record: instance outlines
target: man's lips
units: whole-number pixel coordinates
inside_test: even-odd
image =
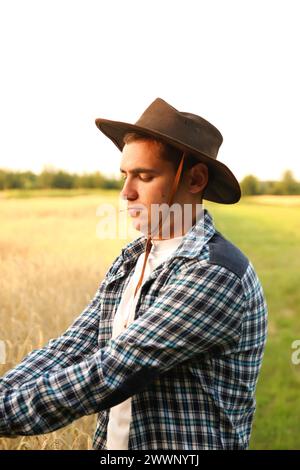
[[[137,206],[133,206],[133,207],[128,208],[128,211],[131,216],[135,216],[139,215],[142,210],[143,210],[142,208]]]

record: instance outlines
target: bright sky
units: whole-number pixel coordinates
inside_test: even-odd
[[[38,172],[46,165],[78,172],[98,170],[109,175],[118,174],[121,154],[111,141],[96,128],[94,121],[96,117],[135,122],[149,104],[157,97],[163,98],[177,109],[198,114],[212,122],[222,133],[224,139],[217,158],[228,165],[238,179],[251,172],[262,179],[279,179],[284,169],[291,169],[300,180],[299,130],[300,94],[299,46],[300,42],[299,14],[299,1],[295,0],[153,0],[147,2],[140,0],[0,0],[0,133],[0,168],[29,169]]]

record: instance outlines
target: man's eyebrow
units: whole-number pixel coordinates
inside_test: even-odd
[[[138,173],[154,173],[158,174],[158,171],[154,169],[148,168],[138,167],[134,169],[128,172],[133,174]],[[126,171],[124,169],[120,168],[120,172],[122,173],[126,173]]]

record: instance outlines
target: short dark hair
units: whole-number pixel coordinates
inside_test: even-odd
[[[129,132],[124,135],[123,142],[126,144],[136,141],[140,140],[155,141],[160,144],[160,148],[161,150],[160,154],[162,158],[173,163],[174,169],[176,171],[180,162],[182,155],[183,151],[161,140],[149,135],[138,132]],[[187,159],[185,156],[182,172],[183,172],[191,168],[200,161],[196,156],[192,154],[188,154]]]

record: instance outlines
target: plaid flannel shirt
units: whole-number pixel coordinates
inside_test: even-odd
[[[145,248],[146,238],[142,236],[129,243],[114,261],[97,290],[94,298],[64,334],[27,355],[22,362],[0,379],[0,435],[7,436],[43,434],[58,429],[85,415],[99,413],[93,444],[93,449],[105,449],[109,408],[132,396],[132,412],[128,450],[166,449],[247,449],[256,405],[255,392],[267,335],[267,308],[262,287],[251,263],[237,247],[223,237],[215,228],[209,212],[205,209],[204,216],[187,233],[179,246],[168,259],[153,271],[142,287],[136,308],[134,320],[122,334],[112,340],[112,322],[123,292],[133,273],[136,261]],[[195,229],[204,221],[204,239],[195,235]]]

